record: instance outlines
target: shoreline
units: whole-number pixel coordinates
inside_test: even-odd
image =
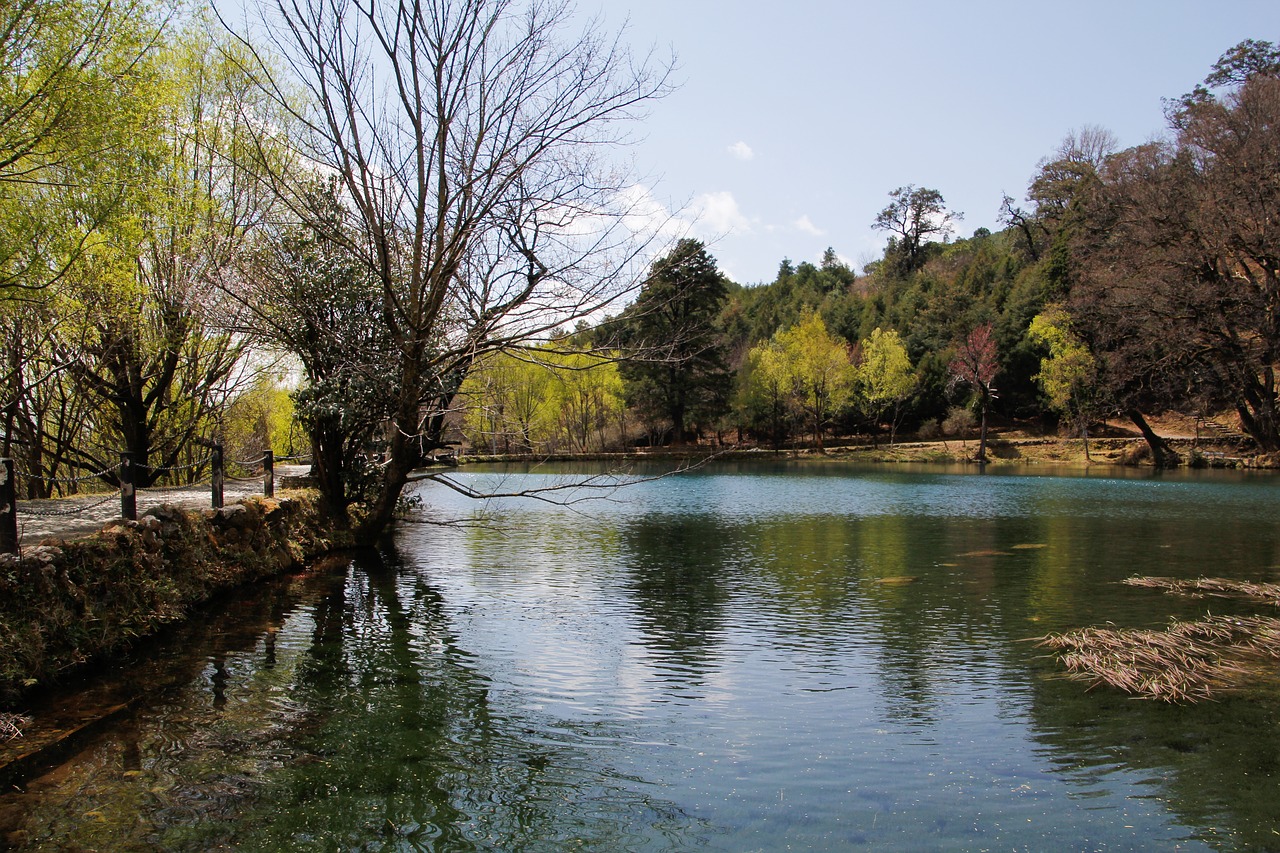
[[[704,444],[658,447],[619,451],[496,454],[464,453],[457,456],[457,465],[564,462],[639,462],[669,459],[676,460],[827,459],[879,464],[907,463],[988,466],[1025,466],[1046,465],[1080,469],[1109,467],[1154,469],[1142,437],[1103,436],[1089,439],[1090,458],[1086,459],[1082,439],[1012,434],[989,437],[987,442],[988,462],[975,461],[976,441],[910,439],[892,444],[867,440],[831,442],[821,448],[802,446],[777,448],[755,445],[724,445]],[[1280,470],[1280,455],[1242,452],[1234,443],[1178,437],[1165,439],[1182,460],[1175,468],[1200,468]]]

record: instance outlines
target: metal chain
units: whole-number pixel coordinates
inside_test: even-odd
[[[157,473],[174,473],[195,468],[200,466],[212,460],[213,453],[201,459],[186,465],[158,468],[150,468],[151,471]]]
[[[116,491],[101,500],[91,504],[80,506],[66,510],[47,510],[18,506],[21,514],[43,517],[60,517],[81,514],[98,508],[108,503],[119,499],[120,492]]]
[[[212,479],[204,479],[198,482],[187,484],[180,484],[161,486],[137,487],[137,494],[156,492],[166,492],[184,490],[211,486]]]
[[[123,467],[121,463],[97,472],[75,477],[46,477],[42,475],[32,474],[19,467],[15,466],[18,473],[25,478],[50,483],[65,483],[76,484],[97,479],[105,474],[117,472]]]

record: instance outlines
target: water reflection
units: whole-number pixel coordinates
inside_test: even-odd
[[[1187,835],[1212,845],[1216,849],[1269,850],[1279,849],[1276,804],[1280,799],[1280,697],[1224,698],[1217,702],[1193,706],[1177,706],[1137,701],[1103,693],[1082,695],[1077,685],[1049,679],[1037,681],[1030,709],[1045,755],[1056,771],[1073,780],[1084,796],[1107,791],[1110,777],[1119,771],[1139,774],[1143,790],[1138,795],[1170,809],[1188,829]]]
[[[513,849],[577,839],[596,849],[626,849],[636,838],[632,826],[661,823],[679,837],[688,822],[672,805],[631,792],[603,775],[590,790],[582,788],[580,776],[590,757],[580,754],[576,733],[561,734],[491,696],[490,683],[460,647],[438,590],[393,553],[359,558],[344,583],[322,601],[316,611],[314,640],[299,668],[294,696],[317,715],[310,725],[294,729],[286,742],[294,759],[273,776],[236,824],[230,839],[251,849],[338,849],[358,847],[372,839],[399,849]]]
[[[406,529],[395,548],[228,602],[228,610],[115,681],[111,701],[133,696],[133,710],[22,794],[0,796],[0,824],[19,849],[561,849],[743,849],[824,848],[1269,849],[1280,826],[1272,805],[1280,798],[1280,697],[1258,695],[1190,709],[1142,703],[1065,682],[1027,638],[1084,624],[1151,625],[1242,605],[1178,599],[1118,585],[1130,573],[1272,577],[1279,541],[1276,489],[1250,481],[1057,479],[877,471],[872,477],[825,464],[802,472],[772,468],[760,476],[720,468],[646,485],[590,513],[504,503],[487,507],[486,526]],[[451,518],[472,511],[442,491],[428,495]]]
[[[623,526],[620,538],[622,563],[627,576],[626,587],[634,603],[636,622],[642,643],[652,651],[656,659],[678,676],[684,675],[696,684],[715,658],[715,647],[724,633],[724,609],[729,600],[728,575],[733,570],[735,543],[732,536],[707,536],[705,528],[688,525],[680,516],[656,514],[643,516]]]
[[[206,850],[222,845],[265,850],[361,848],[373,839],[400,849],[514,849],[575,839],[597,849],[627,849],[656,826],[680,848],[692,822],[676,807],[594,772],[593,755],[581,753],[581,732],[562,732],[490,701],[489,683],[458,647],[436,589],[391,553],[360,555],[342,575],[310,582],[280,622],[209,625],[203,658],[163,667],[168,686],[133,682],[161,693],[62,767],[0,801],[4,837],[16,849]],[[583,766],[592,766],[593,785],[582,786]],[[257,618],[281,608],[270,604],[254,611]],[[596,730],[593,739],[618,735]]]

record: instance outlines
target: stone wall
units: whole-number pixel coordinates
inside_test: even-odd
[[[89,537],[63,542],[49,540],[18,555],[0,555],[0,710],[14,705],[25,693],[63,678],[88,661],[120,652],[139,639],[182,617],[221,590],[274,574],[302,569],[311,558],[334,548],[333,533],[321,519],[315,493],[299,492],[279,499],[256,497],[219,510],[197,510],[171,506],[152,507],[137,522],[114,521]]]

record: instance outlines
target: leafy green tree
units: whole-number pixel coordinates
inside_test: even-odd
[[[637,299],[620,317],[617,339],[627,358],[620,365],[628,402],[650,418],[661,417],[670,423],[673,441],[679,445],[689,439],[688,422],[713,419],[727,409],[731,375],[728,369],[725,342],[717,321],[728,296],[727,283],[701,241],[685,238],[667,255],[654,263]]]
[[[852,402],[855,389],[856,372],[851,361],[848,345],[828,332],[822,318],[816,312],[808,314],[795,326],[776,336],[792,381],[792,397],[797,408],[803,415],[811,429],[819,449],[823,448],[823,437],[834,417]]]
[[[238,295],[251,314],[244,330],[261,346],[281,349],[298,359],[305,382],[294,393],[296,417],[308,434],[314,472],[328,513],[336,520],[346,520],[351,503],[368,501],[374,478],[367,458],[394,409],[395,348],[385,325],[382,288],[365,266],[352,258],[335,236],[341,233],[341,202],[333,183],[311,182],[308,203],[318,220],[309,225],[294,224],[272,232],[262,232],[246,276],[238,283]]]
[[[102,464],[85,463],[84,452],[96,439],[119,449],[119,436],[93,435],[98,426],[97,406],[69,381],[67,371],[82,358],[87,335],[82,284],[90,279],[95,263],[89,259],[122,233],[118,226],[107,233],[105,225],[127,219],[124,202],[154,171],[154,106],[164,89],[154,48],[163,44],[157,17],[148,3],[93,0],[20,0],[0,6],[0,331],[7,345],[0,371],[0,423],[5,453],[20,456],[24,470],[38,476],[26,483],[34,498],[48,493],[40,477],[65,477],[113,466],[119,457]]]
[[[916,391],[917,378],[902,340],[895,330],[884,331],[877,327],[860,345],[861,361],[857,369],[858,385],[862,399],[876,426],[887,411],[892,410],[890,444],[895,442],[901,405]]]
[[[474,447],[486,447],[492,452],[511,452],[513,440],[519,452],[552,452],[566,448],[580,452],[606,449],[613,435],[623,436],[625,408],[622,385],[615,354],[577,352],[558,342],[552,342],[543,346],[516,352],[496,353],[480,362],[468,375],[459,394],[468,437]]]
[[[106,218],[118,210],[131,183],[147,174],[151,162],[139,156],[138,139],[147,137],[153,117],[148,102],[160,83],[154,47],[159,41],[159,24],[150,4],[133,0],[15,0],[0,5],[0,188],[0,291],[24,291],[28,296],[59,281],[91,243]]]
[[[1171,119],[1176,127],[1196,106],[1215,100],[1214,90],[1241,86],[1255,76],[1280,76],[1280,48],[1268,41],[1245,39],[1220,56],[1203,82],[1177,100],[1171,112]]]
[[[489,355],[474,367],[462,385],[459,396],[465,409],[465,427],[472,445],[477,448],[486,447],[492,453],[533,452],[549,438],[547,424],[550,420],[552,371],[536,353],[499,352]]]
[[[261,214],[237,151],[240,109],[245,81],[236,63],[223,60],[217,45],[197,27],[156,45],[136,64],[152,68],[151,85],[139,91],[133,108],[149,115],[145,129],[138,128],[128,150],[98,163],[104,183],[121,185],[124,196],[117,210],[97,228],[97,237],[61,275],[57,294],[68,314],[51,346],[80,394],[93,401],[95,437],[72,448],[68,463],[82,470],[114,469],[120,448],[132,454],[135,483],[147,487],[164,475],[162,470],[192,461],[194,439],[216,434],[218,416],[233,394],[246,341],[227,330],[235,309],[219,300],[217,283],[244,244],[255,216]]]
[[[1038,379],[1051,407],[1076,427],[1082,438],[1086,460],[1089,460],[1088,425],[1096,415],[1098,402],[1097,363],[1089,349],[1071,327],[1071,316],[1059,305],[1052,305],[1032,320],[1027,333],[1030,338],[1048,348],[1050,354],[1042,360]]]
[[[736,404],[741,418],[758,432],[767,432],[775,448],[779,447],[786,436],[792,415],[793,376],[781,343],[775,338],[757,345],[750,350],[740,376]]]
[[[605,448],[611,428],[620,424],[624,409],[624,388],[616,360],[608,355],[569,352],[554,355],[552,375],[552,404],[560,434],[569,446],[579,452]]]
[[[290,390],[282,382],[282,377],[264,371],[256,377],[252,383],[238,391],[227,407],[223,420],[223,432],[224,446],[229,459],[258,460],[265,450],[272,450],[276,456],[292,456],[306,451],[304,434],[295,419],[294,405]]]

